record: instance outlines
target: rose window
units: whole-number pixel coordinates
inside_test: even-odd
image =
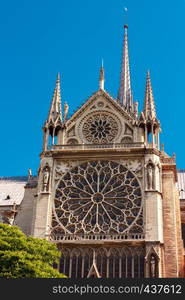
[[[57,186],[54,203],[54,215],[53,228],[61,230],[64,234],[118,234],[126,232],[135,233],[139,233],[143,232],[143,225],[142,204],[141,189],[138,180],[132,172],[122,165],[116,162],[104,161],[94,161],[85,163],[73,168],[62,177]]]
[[[118,133],[118,124],[117,122],[111,115],[107,113],[108,114],[96,114],[92,116],[89,117],[84,123],[82,129],[83,135],[88,142],[97,143],[107,143],[113,141],[116,137]]]

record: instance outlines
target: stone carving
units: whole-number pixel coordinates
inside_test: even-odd
[[[142,161],[138,160],[124,160],[123,162],[126,167],[130,170],[135,173],[137,177],[141,180],[141,179],[143,176],[143,166]]]
[[[78,143],[77,139],[73,138],[70,138],[67,142],[68,145],[77,145]]]
[[[156,260],[154,256],[155,255],[151,255],[150,260],[150,277],[153,277],[151,278],[156,277]]]
[[[128,136],[126,136],[122,138],[121,143],[132,143],[133,141],[132,137]]]
[[[49,166],[45,166],[43,170],[43,192],[47,192],[49,188],[49,179],[50,171]]]
[[[152,164],[148,164],[147,169],[147,189],[149,190],[153,190],[154,186],[154,168]]]
[[[71,137],[75,136],[75,126],[73,126],[67,133],[67,137]]]
[[[99,108],[103,108],[104,106],[104,102],[100,101],[97,103],[97,107]]]
[[[67,118],[69,107],[67,103],[65,101],[64,108],[64,120],[68,119]]]

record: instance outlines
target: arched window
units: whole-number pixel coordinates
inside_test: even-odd
[[[101,247],[93,248],[80,247],[68,249],[61,249],[62,254],[60,264],[60,271],[66,275],[71,278],[86,278],[88,275],[93,262],[93,253],[95,253],[95,261],[98,272],[102,278],[144,278],[144,249],[141,247],[128,247],[109,247],[105,248]]]

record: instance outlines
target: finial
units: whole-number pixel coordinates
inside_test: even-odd
[[[104,66],[104,61],[102,57],[102,62],[101,67],[103,70]]]
[[[176,158],[176,152],[175,154],[174,151],[172,156],[175,161]]]
[[[57,76],[57,81],[60,81],[60,73],[58,71]]]
[[[103,90],[104,90],[104,86],[105,78],[104,73],[103,58],[102,61],[100,71],[99,84],[99,88]]]

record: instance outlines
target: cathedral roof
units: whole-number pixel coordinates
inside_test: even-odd
[[[16,177],[0,177],[0,206],[6,206],[13,205],[14,203],[19,206],[22,201],[24,194],[24,188],[27,182],[28,178],[27,176],[18,176]]]

